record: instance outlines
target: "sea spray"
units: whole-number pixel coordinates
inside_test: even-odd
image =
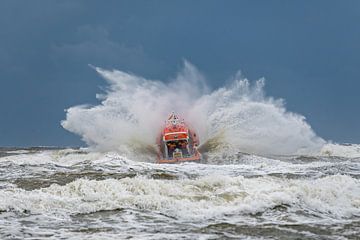
[[[136,75],[117,70],[107,70],[97,67],[93,67],[108,83],[106,90],[102,94],[98,94],[99,105],[93,106],[82,105],[72,107],[67,110],[66,120],[62,121],[62,127],[80,136],[92,148],[102,151],[116,151],[124,153],[139,155],[139,150],[146,148],[146,152],[154,146],[156,137],[166,117],[171,111],[175,111],[185,118],[185,120],[197,130],[202,143],[207,143],[216,139],[224,147],[207,148],[207,150],[219,153],[223,151],[234,153],[239,151],[260,154],[310,154],[319,152],[325,141],[316,135],[303,116],[286,111],[283,100],[265,96],[264,88],[265,80],[261,79],[252,83],[237,73],[229,85],[211,91],[204,76],[191,64],[185,61],[184,67],[173,80],[166,82],[155,80],[149,80]]]

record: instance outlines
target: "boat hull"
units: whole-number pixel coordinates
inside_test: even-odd
[[[200,162],[201,160],[201,155],[198,151],[194,156],[179,158],[172,158],[170,159],[162,158],[160,155],[157,161],[157,163],[164,164],[180,163],[185,162]]]

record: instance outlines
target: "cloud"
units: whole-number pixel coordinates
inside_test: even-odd
[[[70,43],[58,44],[53,46],[52,49],[53,60],[58,64],[68,63],[77,65],[80,64],[85,66],[88,64],[111,67],[120,66],[127,71],[144,72],[148,72],[154,69],[159,68],[160,64],[156,61],[148,56],[140,45],[136,46],[129,46],[123,43],[111,39],[109,31],[104,26],[98,26],[87,25],[78,27],[73,37],[74,41]]]

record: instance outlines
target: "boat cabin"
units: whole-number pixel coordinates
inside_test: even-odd
[[[188,128],[184,121],[180,121],[176,114],[172,113],[165,123],[165,126],[161,133],[160,138],[158,138],[159,150],[159,163],[171,163],[185,161],[198,161],[201,159],[201,155],[198,151],[197,148],[199,142],[195,132],[194,132]]]

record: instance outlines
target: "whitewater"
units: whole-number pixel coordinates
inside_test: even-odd
[[[86,147],[76,148],[37,147],[33,148],[0,148],[0,239],[238,239],[359,239],[360,231],[360,144],[337,144],[318,136],[301,114],[288,111],[284,100],[267,96],[265,92],[265,80],[250,81],[239,73],[226,80],[227,84],[217,89],[211,89],[202,73],[190,63],[185,61],[183,69],[173,78],[166,81],[152,80],[118,70],[109,70],[91,66],[108,83],[97,96],[98,105],[80,105],[66,109],[66,118],[60,123],[65,129],[77,135],[86,143]],[[166,118],[174,110],[181,116],[197,131],[201,142],[199,149],[203,155],[203,163],[156,164],[156,138]]]

